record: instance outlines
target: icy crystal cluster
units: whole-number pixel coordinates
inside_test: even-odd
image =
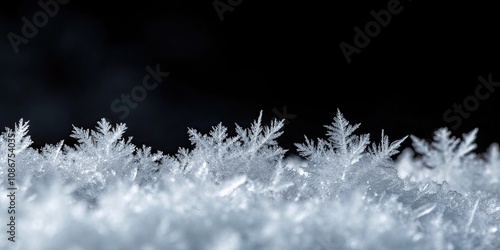
[[[267,125],[262,124],[262,114],[247,128],[236,125],[235,133],[229,133],[226,127],[219,124],[206,134],[194,129],[187,130],[193,148],[180,148],[175,156],[152,151],[150,147],[133,145],[131,137],[125,139],[126,124],[112,125],[104,119],[98,122],[94,131],[75,127],[71,136],[79,142],[74,146],[67,146],[64,141],[35,150],[31,145],[28,122],[20,120],[13,129],[7,128],[0,137],[0,157],[1,221],[4,226],[0,249],[95,249],[117,250],[188,249],[231,250],[242,249],[323,249],[500,249],[500,152],[497,144],[492,144],[487,153],[474,153],[477,129],[456,139],[446,127],[436,130],[432,141],[411,136],[392,141],[381,130],[381,142],[371,142],[368,134],[355,134],[360,124],[350,124],[339,110],[331,125],[326,126],[326,138],[306,139],[296,145],[299,156],[285,157],[287,150],[280,147],[276,140],[283,132],[283,121],[274,121]],[[8,153],[15,153],[16,225],[15,242],[8,240],[9,200]],[[411,140],[413,146],[399,152],[399,146],[405,140]]]

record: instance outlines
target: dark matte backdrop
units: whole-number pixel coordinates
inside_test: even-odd
[[[232,129],[235,123],[247,127],[262,110],[265,123],[275,118],[281,118],[286,106],[288,120],[280,144],[294,153],[294,143],[303,141],[304,134],[311,138],[324,137],[326,131],[323,125],[330,124],[338,108],[351,123],[362,123],[358,133],[370,133],[372,140],[380,140],[380,132],[383,128],[391,141],[410,134],[429,139],[436,128],[448,126],[456,137],[477,127],[479,150],[483,150],[493,142],[500,142],[499,97],[500,73],[499,66],[500,44],[498,11],[490,1],[439,4],[431,1],[352,1],[330,2],[225,0],[215,1],[124,1],[106,2],[90,1],[21,0],[1,2],[0,7],[0,126],[11,127],[21,118],[30,121],[30,133],[36,147],[64,140],[69,144],[74,143],[70,137],[72,126],[94,128],[101,117],[114,123],[125,122],[128,127],[127,133],[137,145],[145,144],[168,153],[175,153],[178,147],[190,147],[186,128],[191,127],[206,133],[215,125],[220,122]],[[148,73],[147,67],[170,73],[156,87],[151,76],[146,94],[126,116],[120,99],[122,94],[141,94],[143,79]],[[491,77],[490,92],[477,77],[481,76],[487,81]],[[346,57],[341,48],[354,52]],[[35,25],[36,31],[29,28],[27,22]],[[454,109],[454,104],[466,106]],[[411,145],[408,139],[403,146]]]

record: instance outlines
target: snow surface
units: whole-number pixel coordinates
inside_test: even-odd
[[[131,137],[125,138],[126,124],[113,125],[102,119],[93,130],[74,127],[72,135],[79,143],[72,147],[61,142],[39,150],[30,147],[32,142],[28,134],[29,123],[21,120],[11,129],[7,127],[0,140],[0,173],[1,211],[0,220],[5,226],[8,222],[8,150],[14,150],[16,167],[16,242],[8,241],[8,226],[4,227],[0,249],[68,249],[121,249],[147,250],[156,249],[202,249],[221,250],[244,249],[319,249],[500,249],[500,191],[500,153],[498,145],[493,143],[486,153],[474,153],[477,129],[456,138],[445,127],[436,131],[432,140],[424,140],[411,135],[391,142],[382,130],[382,142],[370,142],[369,134],[355,135],[358,124],[351,125],[338,110],[331,125],[326,126],[326,137],[313,140],[306,137],[303,143],[296,144],[300,156],[284,157],[287,150],[280,147],[276,140],[283,132],[283,121],[274,121],[268,126],[261,124],[262,112],[249,128],[237,126],[234,134],[229,134],[226,127],[219,124],[206,134],[189,128],[188,135],[193,145],[192,149],[182,148],[174,156],[152,151],[150,147],[133,145]],[[398,151],[400,144],[409,138],[413,147]],[[9,148],[8,140],[11,134],[15,137],[15,148]]]

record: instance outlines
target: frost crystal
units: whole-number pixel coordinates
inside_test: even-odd
[[[382,129],[381,142],[369,144],[369,134],[356,135],[359,124],[351,125],[338,110],[331,125],[326,126],[326,139],[311,140],[306,137],[305,142],[295,144],[300,155],[285,156],[287,150],[280,147],[276,141],[283,132],[283,121],[273,121],[268,125],[262,125],[262,114],[247,128],[237,125],[233,136],[223,124],[216,124],[211,131],[198,131],[190,127],[187,132],[193,148],[180,148],[175,155],[166,155],[145,145],[135,146],[131,137],[124,139],[126,124],[113,125],[102,118],[93,131],[74,126],[71,136],[78,141],[73,147],[62,142],[37,149],[31,148],[32,142],[28,134],[28,122],[21,120],[0,135],[0,165],[2,197],[0,207],[9,207],[7,174],[13,171],[8,168],[8,153],[15,152],[16,218],[16,242],[0,240],[0,249],[281,249],[500,249],[500,201],[500,153],[498,144],[494,142],[485,154],[474,154],[477,128],[457,139],[445,128],[437,129],[431,143],[411,135],[412,147],[404,149],[398,156],[400,146],[407,137],[391,142]]]

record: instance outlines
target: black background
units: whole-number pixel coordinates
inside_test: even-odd
[[[311,3],[302,1],[256,1],[244,0],[231,11],[223,13],[224,20],[220,19],[212,1],[109,1],[105,2],[73,0],[61,7],[27,44],[20,44],[16,54],[8,37],[9,32],[22,36],[23,16],[31,20],[41,8],[36,1],[3,1],[0,6],[0,92],[0,126],[11,127],[21,118],[30,121],[30,134],[36,147],[64,140],[69,144],[74,143],[70,137],[72,126],[94,128],[101,117],[116,123],[125,122],[128,128],[125,136],[133,136],[135,145],[145,144],[168,153],[175,153],[178,147],[191,147],[186,133],[189,126],[207,134],[220,121],[232,131],[235,123],[247,128],[262,110],[264,123],[279,117],[273,110],[283,111],[285,105],[288,113],[297,115],[288,121],[279,143],[291,153],[295,151],[294,143],[303,142],[304,134],[311,138],[326,137],[324,125],[330,124],[338,108],[351,123],[362,123],[357,133],[370,133],[372,141],[379,141],[382,128],[392,141],[411,134],[431,140],[434,130],[448,126],[456,137],[477,127],[479,151],[484,151],[491,143],[500,142],[499,93],[492,93],[455,128],[443,119],[444,112],[474,95],[481,76],[500,82],[499,15],[493,3],[469,2],[440,4],[429,1],[400,1],[401,13],[392,15],[389,23],[348,63],[339,46],[342,41],[353,45],[354,27],[364,29],[366,24],[375,19],[369,12],[385,10],[390,1],[332,1]],[[171,74],[123,119],[109,107],[113,101],[142,83],[148,65],[154,68],[156,64]],[[403,146],[412,144],[408,138]]]

